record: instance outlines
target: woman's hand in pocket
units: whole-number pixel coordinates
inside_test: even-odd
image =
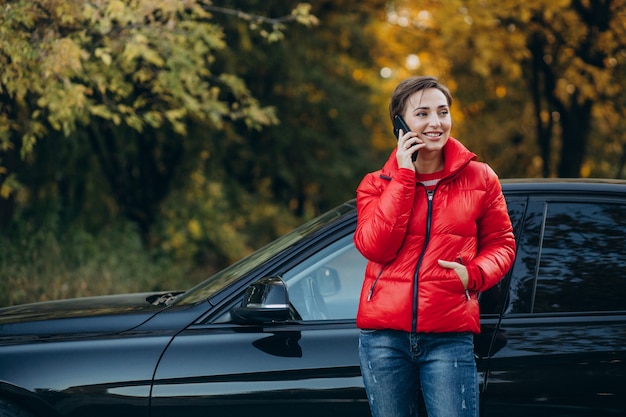
[[[454,270],[461,281],[463,285],[464,289],[467,289],[469,278],[467,268],[461,263],[442,260],[441,259],[437,261],[441,267]]]

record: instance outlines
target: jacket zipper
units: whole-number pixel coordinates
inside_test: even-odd
[[[413,309],[412,329],[417,332],[418,295],[418,284],[419,270],[422,263],[425,252],[430,240],[432,217],[432,204],[435,191],[443,181],[447,179],[443,179],[438,182],[433,190],[426,189],[428,201],[426,228],[427,228],[425,242],[422,250],[419,256],[414,274]],[[367,301],[372,299],[376,286],[385,268],[383,267],[379,273],[371,286],[368,294]],[[468,289],[464,292],[469,301],[471,299]],[[380,175],[380,177],[386,180],[390,180],[392,177]],[[457,174],[453,174],[450,178],[454,177]],[[468,160],[465,165],[469,164]]]
[[[434,194],[434,190],[427,190],[428,206],[427,210],[426,233],[425,241],[417,262],[414,274],[413,293],[413,314],[412,327],[413,331],[417,332],[418,306],[418,280],[419,272],[430,238],[432,218],[432,209]]]
[[[413,309],[413,317],[412,328],[416,330],[417,322],[417,311],[418,303],[417,299],[418,291],[418,272],[422,262],[430,237],[432,217],[432,203],[434,196],[434,190],[430,190],[426,189],[428,200],[426,234],[424,246],[419,256],[414,274]],[[372,299],[376,286],[385,268],[383,267],[372,284],[368,293],[367,302]]]
[[[368,294],[367,301],[370,301],[373,296],[375,288],[379,279],[381,276],[385,268],[384,266],[379,273],[371,286]]]

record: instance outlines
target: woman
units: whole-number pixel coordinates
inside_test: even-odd
[[[358,221],[354,239],[357,248],[368,260],[356,323],[361,330],[359,349],[363,377],[373,417],[416,416],[419,390],[421,389],[429,417],[478,416],[478,380],[473,351],[473,334],[480,332],[477,294],[497,284],[511,267],[515,253],[515,243],[510,220],[498,178],[487,164],[476,161],[476,156],[450,135],[452,98],[447,88],[432,77],[412,77],[399,84],[392,95],[389,108],[391,120],[397,115],[402,116],[410,132],[400,130],[397,146],[382,169],[366,175],[357,189]]]

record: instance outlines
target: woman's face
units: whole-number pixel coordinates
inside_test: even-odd
[[[445,95],[439,90],[435,88],[428,89],[419,91],[410,96],[406,103],[403,117],[411,131],[418,134],[418,138],[427,145],[422,150],[431,151],[440,151],[446,143],[449,137],[452,123],[449,106]]]

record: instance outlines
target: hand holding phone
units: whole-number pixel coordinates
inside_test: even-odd
[[[405,134],[411,131],[401,115],[396,115],[395,114],[393,126],[394,124],[394,130],[395,136],[399,141],[399,131],[402,130],[404,135]],[[415,151],[412,155],[412,162],[416,161],[417,157],[418,151]]]

